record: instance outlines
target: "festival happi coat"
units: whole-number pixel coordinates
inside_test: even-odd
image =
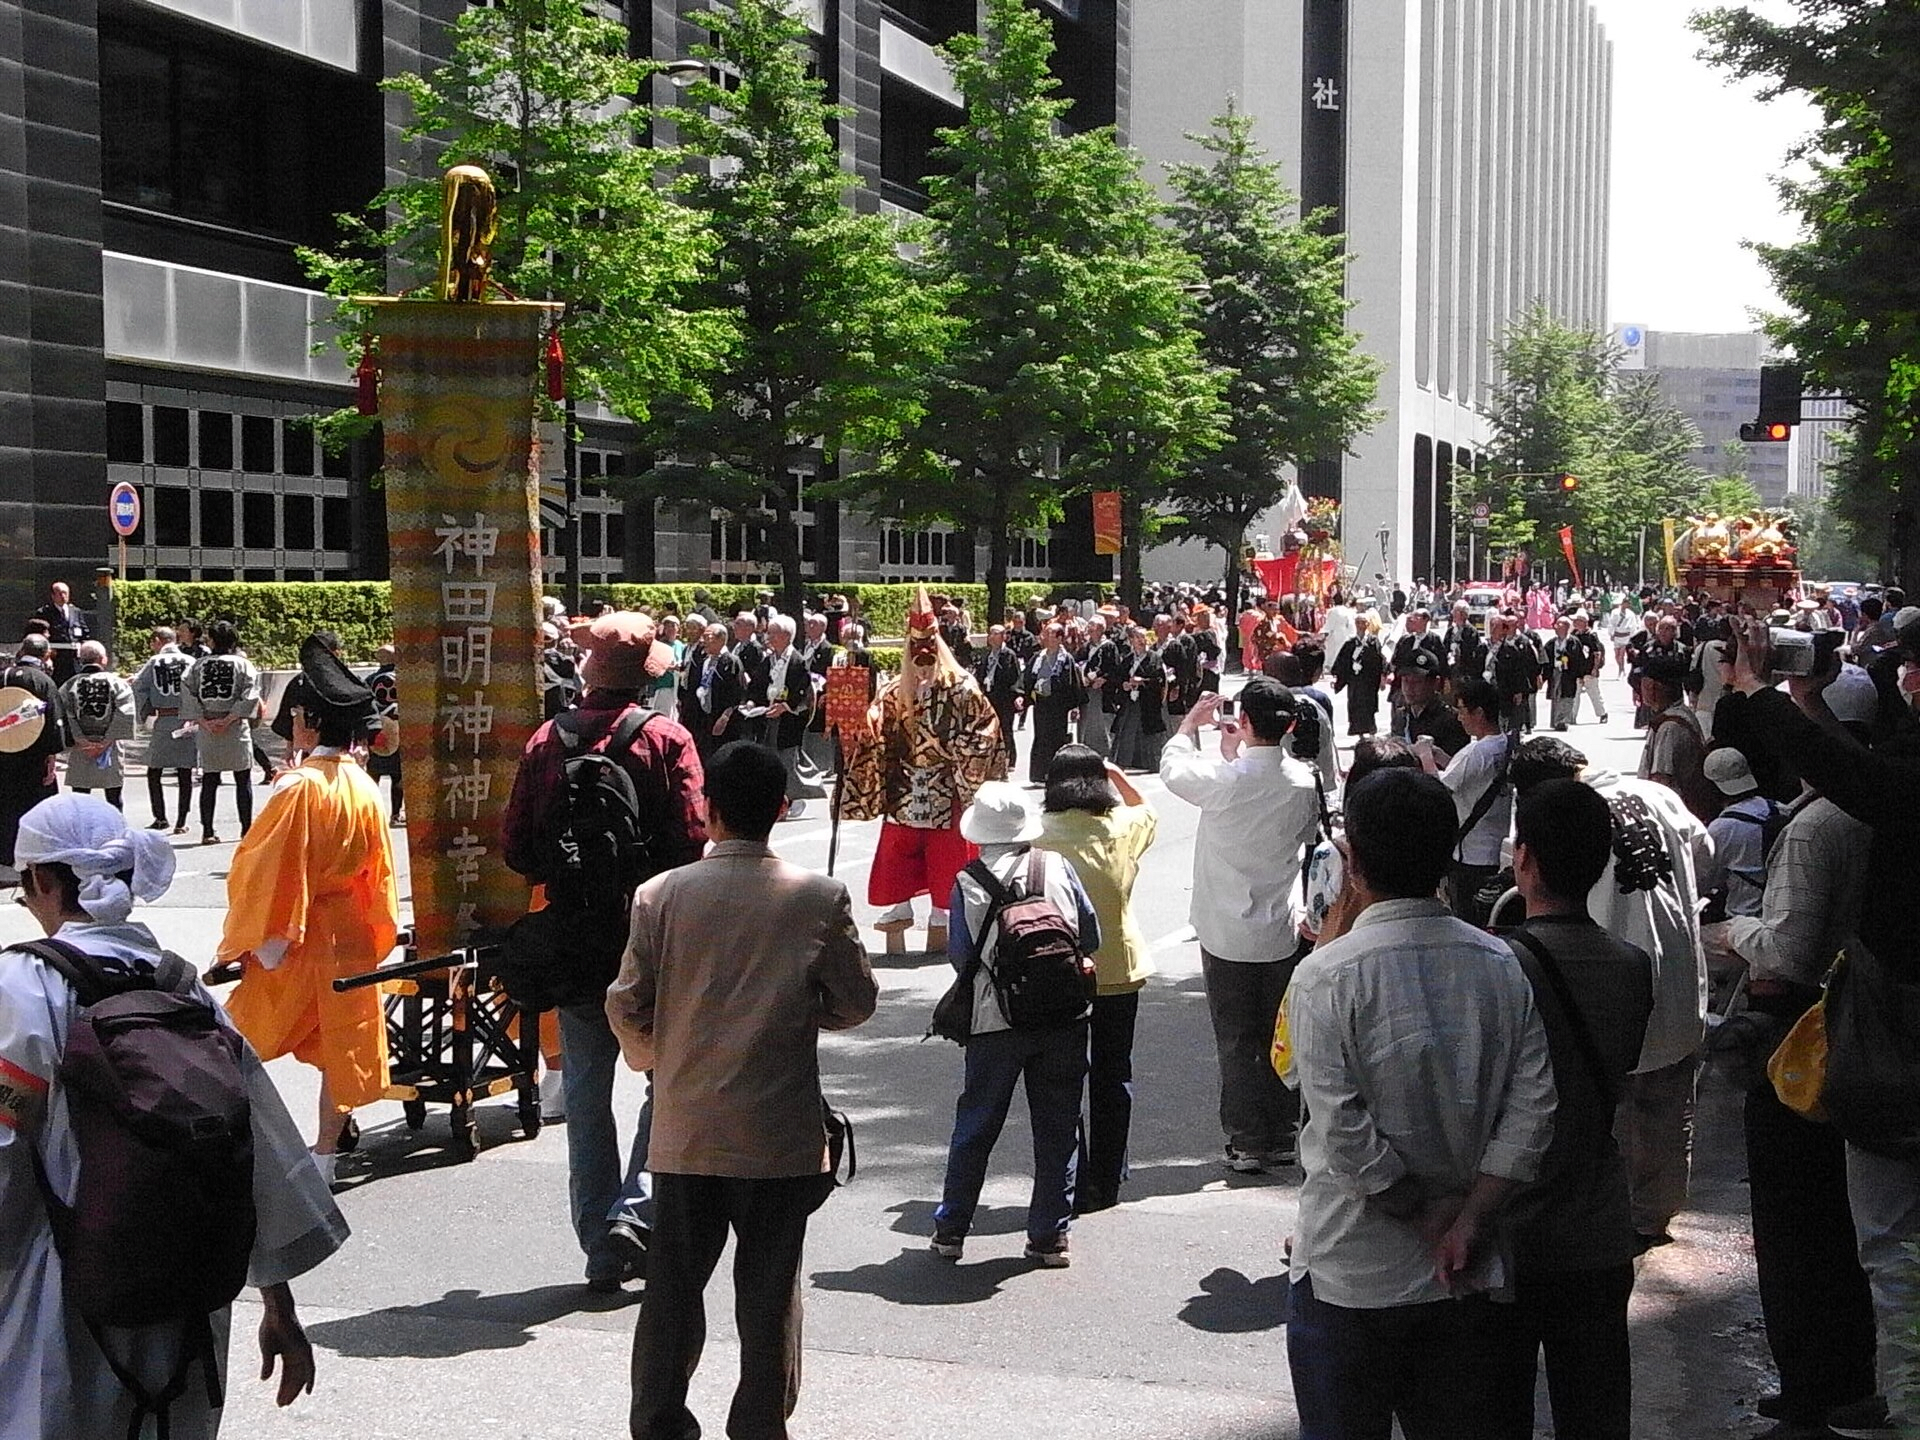
[[[953,828],[983,782],[1006,777],[1006,768],[997,718],[975,679],[960,666],[941,637],[925,587],[919,588],[909,620],[908,651],[901,675],[890,681],[869,710],[869,733],[842,733],[848,750],[839,805],[843,820],[879,819],[916,830]],[[917,669],[928,672],[923,679],[911,673]]]

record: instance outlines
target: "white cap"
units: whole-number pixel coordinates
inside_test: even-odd
[[[963,838],[976,845],[1016,844],[1029,843],[1040,836],[1042,828],[1041,818],[1031,807],[1027,797],[1017,785],[1003,781],[989,781],[981,785],[973,801],[961,818],[960,829]]]
[[[1879,693],[1868,673],[1860,666],[1849,663],[1843,665],[1839,674],[1824,690],[1824,699],[1836,718],[1843,722],[1870,724],[1877,718],[1880,702]]]
[[[1708,753],[1703,764],[1704,775],[1723,793],[1730,796],[1744,794],[1758,788],[1747,758],[1737,748],[1723,747]]]

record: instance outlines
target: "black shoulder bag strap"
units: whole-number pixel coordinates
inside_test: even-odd
[[[1593,1082],[1604,1103],[1610,1108],[1620,1103],[1620,1093],[1607,1073],[1597,1044],[1556,960],[1542,942],[1522,927],[1503,932],[1503,937],[1521,944],[1535,957],[1554,992],[1557,1002],[1566,1018],[1577,1048]]]
[[[1513,733],[1507,733],[1502,769],[1477,800],[1465,821],[1458,828],[1454,850],[1454,858],[1458,859],[1465,840],[1487,815],[1509,784],[1516,743]]]

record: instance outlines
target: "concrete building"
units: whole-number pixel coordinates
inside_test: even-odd
[[[1803,404],[1803,424],[1797,428],[1794,440],[1792,494],[1814,499],[1824,498],[1828,492],[1830,468],[1840,459],[1839,441],[1851,422],[1853,407],[1849,401],[1831,396],[1807,396]]]
[[[1801,437],[1787,443],[1739,443],[1739,426],[1757,419],[1761,366],[1772,358],[1768,340],[1759,333],[1705,334],[1646,331],[1646,370],[1657,376],[1662,398],[1694,421],[1702,441],[1688,458],[1701,469],[1716,477],[1742,469],[1768,506],[1782,504],[1792,487],[1794,451]]]
[[[1258,135],[1308,209],[1333,207],[1350,242],[1352,324],[1384,369],[1379,402],[1387,417],[1346,456],[1304,466],[1305,489],[1342,499],[1346,556],[1366,573],[1384,568],[1402,578],[1465,574],[1468,528],[1454,517],[1448,477],[1479,462],[1496,347],[1508,323],[1536,302],[1567,323],[1600,329],[1606,312],[1612,48],[1588,0],[1185,0],[1135,7],[1131,138],[1151,159],[1166,162],[1198,158],[1184,134],[1204,130],[1231,93],[1258,122]],[[1156,556],[1156,571],[1189,575],[1219,568],[1219,557],[1175,552]],[[1377,536],[1384,529],[1389,563],[1382,567]]]
[[[135,578],[301,580],[384,576],[385,510],[369,481],[378,461],[372,447],[329,458],[314,443],[310,420],[351,401],[350,378],[337,351],[311,352],[332,305],[304,277],[294,247],[334,243],[333,214],[362,206],[384,184],[420,170],[401,135],[409,108],[378,81],[441,64],[463,0],[0,0],[0,407],[0,624],[31,610],[51,580],[68,579],[82,598],[113,550],[105,499],[119,480],[139,489],[145,516],[128,549]],[[801,0],[831,98],[854,109],[838,130],[845,166],[868,183],[862,206],[918,208],[934,131],[959,114],[934,45],[977,22],[975,0]],[[737,529],[704,512],[669,511],[612,497],[603,482],[643,463],[619,419],[590,405],[582,410],[582,573],[585,580],[759,578]],[[939,532],[901,533],[808,499],[807,573],[818,580],[970,576],[974,550]],[[1131,0],[1035,0],[1056,25],[1059,72],[1080,126],[1125,121]],[[602,12],[631,26],[635,53],[677,58],[702,34],[685,19],[706,0],[600,0]],[[1096,567],[1086,519],[1024,543],[1018,577]],[[560,579],[559,546],[549,531],[550,581]]]

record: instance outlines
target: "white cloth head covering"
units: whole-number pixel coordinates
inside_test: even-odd
[[[68,865],[80,880],[79,904],[96,922],[118,924],[130,915],[135,898],[152,902],[168,890],[175,871],[175,853],[166,838],[150,830],[130,830],[121,812],[101,798],[69,791],[37,804],[21,818],[15,848],[15,866],[58,863]],[[131,884],[120,877],[131,871]]]

